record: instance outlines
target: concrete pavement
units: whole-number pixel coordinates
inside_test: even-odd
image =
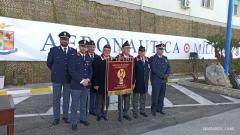
[[[195,120],[185,123],[176,125],[161,129],[154,130],[143,134],[141,135],[239,135],[240,133],[240,108],[236,109],[229,111],[216,115],[208,117],[206,117]]]

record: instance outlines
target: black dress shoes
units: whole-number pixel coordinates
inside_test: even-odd
[[[62,120],[66,123],[70,123],[69,119],[67,118],[62,118]]]
[[[156,112],[151,112],[153,116],[156,116]]]
[[[149,116],[145,113],[141,113],[139,114],[145,117],[147,117]]]
[[[77,126],[77,124],[73,124],[72,126],[72,130],[75,131],[78,129]]]
[[[60,120],[58,119],[54,119],[53,123],[51,124],[55,125],[58,125]]]
[[[123,116],[124,119],[131,121],[131,118],[127,115]]]
[[[80,120],[80,123],[86,126],[88,126],[90,124],[86,121],[84,121]]]

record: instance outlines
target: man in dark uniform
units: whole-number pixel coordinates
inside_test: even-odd
[[[90,94],[89,98],[90,96],[89,107],[89,113],[93,115],[96,115],[96,91],[93,86],[92,86],[90,90]],[[93,40],[89,41],[87,44],[88,50],[88,54],[92,60],[92,61],[97,58],[100,57],[100,56],[95,53],[95,44]],[[93,76],[94,76],[95,73],[96,75],[96,71],[94,69],[97,69],[93,67]],[[94,82],[94,77],[92,77],[91,83],[93,84]]]
[[[53,92],[53,116],[54,118],[53,125],[55,125],[59,124],[60,118],[60,101],[63,90],[63,108],[62,106],[63,114],[63,119],[65,123],[69,123],[68,116],[69,107],[70,93],[70,80],[71,78],[68,69],[68,61],[69,57],[73,54],[76,54],[76,50],[70,47],[68,47],[70,35],[68,32],[64,31],[59,34],[60,42],[60,46],[54,47],[51,48],[49,54],[48,53],[47,64],[48,67],[51,71],[51,77]]]
[[[140,101],[140,114],[145,117],[147,117],[145,110],[146,94],[148,90],[149,70],[150,72],[150,70],[148,58],[145,55],[145,47],[141,46],[140,45],[138,55],[134,60],[134,87],[135,85],[133,92],[133,116],[134,118],[138,118],[138,112],[139,114],[138,105]]]
[[[80,41],[79,42],[79,49],[80,51],[76,54],[71,56],[69,60],[69,70],[71,77],[72,75],[71,86],[71,95],[72,99],[71,110],[71,114],[72,130],[77,130],[77,111],[79,107],[79,102],[80,104],[80,121],[83,125],[88,126],[89,124],[87,121],[87,100],[89,93],[89,92],[91,85],[90,81],[92,77],[92,64],[91,66],[92,61],[88,54],[87,53],[87,48],[86,44],[87,42],[86,40],[82,40]]]
[[[170,65],[168,60],[166,56],[163,55],[165,45],[161,43],[161,44],[156,45],[157,53],[153,56],[150,59],[151,76],[152,92],[152,96],[151,111],[153,116],[156,116],[156,112],[158,112],[161,114],[166,114],[163,112],[164,100],[166,88],[167,79],[170,73]]]
[[[94,59],[93,63],[94,71],[96,72],[93,77],[95,81],[94,82],[94,88],[96,89],[97,93],[97,98],[96,102],[97,106],[97,121],[100,121],[102,117],[105,120],[107,120],[107,111],[109,104],[109,97],[107,96],[107,92],[105,86],[106,88],[106,66],[107,60],[111,60],[111,55],[110,57],[111,50],[111,46],[107,44],[107,45],[104,46],[102,55],[101,56]],[[105,107],[106,104],[106,111],[104,111]]]
[[[128,113],[130,106],[130,95],[132,94],[123,94],[125,95],[118,96],[118,110],[119,114],[118,121],[122,122],[122,117],[126,119],[127,120],[131,120],[130,115],[129,117]],[[116,60],[125,61],[133,61],[134,57],[130,55],[130,45],[128,41],[126,41],[122,46],[122,53],[116,56]]]

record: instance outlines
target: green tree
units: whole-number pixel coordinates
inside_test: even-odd
[[[224,61],[225,57],[224,55],[225,51],[224,52],[226,40],[225,36],[221,34],[216,34],[218,35],[208,36],[207,39],[207,43],[213,46],[215,50],[215,56],[222,66],[224,65]],[[240,40],[232,38],[231,40],[231,44],[230,51],[231,49],[230,58],[230,67],[235,68],[236,68],[235,66],[231,66],[231,65],[235,65],[235,63],[237,67],[238,65],[238,61],[237,63],[233,62],[233,56],[232,52],[233,50],[238,48],[239,46],[240,48]]]

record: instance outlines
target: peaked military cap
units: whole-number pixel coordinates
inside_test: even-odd
[[[156,48],[164,48],[165,46],[165,44],[161,43],[157,45],[156,44]]]
[[[105,44],[103,48],[107,48],[111,49],[111,46],[108,44],[106,44],[106,46]]]
[[[122,48],[126,47],[130,47],[130,45],[128,41],[126,41],[122,46]]]
[[[58,37],[59,35],[59,38],[70,38],[71,36],[68,32],[64,31],[60,33],[59,33]]]
[[[86,40],[81,40],[78,42],[79,46],[86,46],[88,43],[88,41]]]
[[[91,41],[87,42],[87,45],[90,46],[95,46],[95,42],[93,40],[89,40]]]
[[[139,48],[139,51],[145,52],[145,47],[141,45]]]

